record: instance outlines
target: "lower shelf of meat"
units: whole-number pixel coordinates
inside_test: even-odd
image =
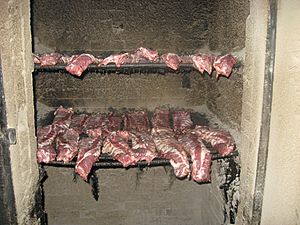
[[[106,154],[104,154],[100,156],[98,161],[93,164],[93,167],[100,168],[124,168],[124,166],[119,162],[115,160],[110,156]],[[161,158],[155,158],[149,163],[146,161],[141,161],[134,165],[131,165],[126,168],[141,167],[148,167],[165,166],[169,166],[170,164],[170,160],[165,159]],[[58,167],[75,167],[76,163],[76,161],[65,163],[61,161],[52,161],[48,163],[39,163],[42,165]],[[229,155],[225,156],[221,156],[220,154],[216,153],[212,153],[212,160],[216,160],[221,159],[233,157],[238,155],[238,154],[237,150]],[[191,159],[189,159],[189,162],[192,163]]]

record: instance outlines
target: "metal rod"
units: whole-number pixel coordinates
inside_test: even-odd
[[[102,168],[124,168],[122,164],[114,159],[110,156],[104,155],[99,157],[100,161],[95,162],[93,166],[93,167]],[[148,164],[146,161],[141,161],[136,164],[137,165],[132,165],[126,168],[139,167],[149,167],[166,166],[170,165],[170,161],[166,159],[157,158]],[[61,161],[52,161],[47,164],[43,163],[42,164],[46,166],[63,167],[75,167],[76,163],[77,162],[69,162],[65,163]],[[238,155],[238,154],[237,150],[231,154],[227,156],[222,156],[218,154],[212,154],[212,160],[215,160],[220,159],[233,157]],[[191,159],[190,162],[191,164]]]

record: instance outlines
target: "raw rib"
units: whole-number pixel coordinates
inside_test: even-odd
[[[73,58],[68,64],[66,67],[66,70],[70,73],[77,76],[81,76],[84,71],[86,70],[89,65],[95,62],[96,62],[96,58],[92,55],[88,54],[82,54],[77,57]]]
[[[230,54],[228,54],[224,56],[217,56],[215,60],[214,61],[213,66],[215,69],[217,73],[216,77],[218,78],[221,74],[222,75],[226,77],[229,77],[232,71],[233,67],[237,62],[236,58]]]
[[[48,54],[46,53],[39,57],[39,59],[41,66],[51,66],[55,65],[60,62],[61,57],[62,55],[58,53],[52,53]]]
[[[73,129],[69,129],[65,131],[65,133],[58,135],[57,139],[56,140],[56,148],[58,153],[57,157],[57,161],[62,161],[65,163],[70,162],[78,153],[78,148],[79,134]]]
[[[191,156],[192,164],[192,177],[194,181],[199,182],[209,182],[211,178],[210,175],[212,158],[210,153],[207,149],[205,145],[203,143],[198,137],[198,136],[192,133],[188,133],[179,136],[178,140],[182,145],[186,152]]]
[[[54,140],[55,139],[57,134],[56,134],[55,130],[52,125],[50,125],[43,127],[39,127],[37,130],[37,140],[38,144],[37,153],[37,159],[39,163],[48,163],[55,160],[56,156],[56,152],[53,146]]]
[[[185,132],[193,127],[193,123],[191,119],[190,112],[185,110],[175,110],[173,113],[173,127],[176,134],[184,133]]]
[[[169,120],[170,114],[170,113],[169,109],[162,109],[156,108],[152,118],[151,120],[153,128],[170,128],[170,122],[169,124],[170,118]]]
[[[135,54],[135,61],[136,59],[138,63],[141,58],[144,58],[150,61],[154,62],[158,60],[159,56],[157,51],[155,50],[148,49],[148,48],[147,48],[142,47],[138,48]]]
[[[86,137],[88,138],[84,138],[79,141],[79,151],[75,168],[75,172],[79,174],[86,182],[87,180],[88,174],[89,174],[93,165],[98,159],[101,153],[101,146],[102,142],[101,137],[94,138]]]
[[[137,163],[135,158],[132,154],[130,148],[128,144],[129,134],[127,131],[114,131],[104,140],[102,152],[104,153],[108,153],[110,155],[116,160],[122,163],[123,167],[128,167],[129,165],[133,165]]]
[[[132,131],[134,130],[144,132],[148,132],[150,131],[149,120],[146,112],[141,110],[138,111],[128,112],[123,116],[124,118],[124,129],[128,131]]]
[[[212,73],[212,69],[214,60],[214,57],[211,55],[200,54],[192,56],[193,65],[199,72],[203,73],[205,71],[210,75]]]
[[[92,137],[96,137],[101,136],[103,132],[103,128],[106,126],[107,122],[107,118],[105,115],[99,114],[94,114],[89,116],[85,122],[84,127],[84,131],[88,136]]]
[[[233,139],[231,135],[227,132],[222,130],[211,128],[204,126],[197,125],[194,130],[198,137],[207,142],[215,149],[216,149],[221,156],[225,156],[228,155],[233,152],[235,148],[235,144]]]
[[[87,119],[87,115],[85,114],[76,114],[71,117],[71,122],[69,127],[70,129],[74,129],[79,134],[83,133],[83,127],[85,123],[85,122]]]
[[[137,162],[145,160],[149,164],[153,159],[157,157],[156,148],[155,149],[155,144],[152,137],[149,133],[145,132],[138,132],[134,131],[129,133],[129,136],[132,143],[132,147],[131,151],[133,156]]]
[[[73,114],[73,112],[72,108],[67,108],[67,109],[61,106],[54,112],[54,114],[55,116],[52,124],[54,125],[54,128],[58,135],[59,134],[64,133],[65,130],[68,129],[71,123],[71,118]]]
[[[119,67],[127,61],[129,57],[129,54],[127,53],[123,53],[125,54],[112,55],[108,57],[107,57],[102,61],[98,64],[98,66],[110,64],[108,63],[115,63],[117,68],[118,67]]]
[[[166,65],[174,70],[177,70],[179,68],[180,64],[182,61],[182,59],[176,54],[170,53],[168,53],[161,56],[161,57]]]
[[[175,176],[179,178],[183,178],[189,175],[190,173],[189,164],[187,156],[184,150],[180,144],[175,138],[173,131],[170,129],[159,129],[153,128],[152,131],[152,136],[158,152],[158,156],[169,160],[171,164],[174,169]]]

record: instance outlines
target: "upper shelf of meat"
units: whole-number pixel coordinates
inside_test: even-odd
[[[33,55],[33,59],[36,71],[46,71],[48,72],[66,70],[72,75],[80,77],[85,71],[104,72],[135,73],[140,72],[166,73],[167,72],[189,72],[193,70],[196,70],[203,74],[205,72],[210,76],[215,69],[217,80],[220,76],[229,77],[231,75],[233,68],[238,67],[238,61],[236,57],[230,54],[223,55],[203,54],[199,53],[192,55],[179,55],[172,53],[168,53],[159,55],[157,51],[142,47],[140,47],[133,53],[125,53],[109,55],[108,57],[102,56],[95,56],[91,54],[85,54],[69,55],[54,53],[39,55]]]

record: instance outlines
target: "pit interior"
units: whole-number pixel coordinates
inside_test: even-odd
[[[132,51],[141,46],[157,49],[159,53],[172,52],[180,54],[192,54],[198,52],[222,54],[232,53],[239,57],[239,66],[235,68],[230,78],[221,78],[217,81],[214,73],[210,76],[194,71],[187,73],[166,73],[162,74],[143,71],[136,73],[108,73],[86,72],[82,78],[77,78],[65,72],[34,72],[34,94],[37,125],[41,125],[49,113],[59,106],[71,107],[78,112],[108,112],[113,109],[119,112],[135,109],[144,109],[150,112],[159,106],[192,109],[199,117],[193,120],[199,123],[207,121],[210,125],[228,130],[234,137],[239,151],[241,126],[245,37],[246,19],[249,13],[249,1],[210,1],[206,0],[196,1],[84,1],[76,0],[69,4],[61,0],[48,1],[34,0],[31,3],[33,48],[35,53],[57,52],[64,53],[76,53],[87,52],[95,54],[109,54]],[[44,183],[44,205],[49,224],[99,224],[141,224],[200,224],[217,224],[234,222],[236,211],[231,212],[227,203],[224,188],[224,168],[228,167],[229,161],[219,160],[213,162],[212,179],[211,184],[200,184],[187,180],[179,180],[175,178],[170,167],[117,169],[99,169],[96,173],[99,179],[100,196],[99,201],[95,201],[90,191],[91,187],[80,179],[73,181],[73,169],[46,167],[48,177]],[[238,202],[230,196],[230,205]],[[184,83],[188,79],[188,86]],[[234,189],[239,187],[234,184]]]

